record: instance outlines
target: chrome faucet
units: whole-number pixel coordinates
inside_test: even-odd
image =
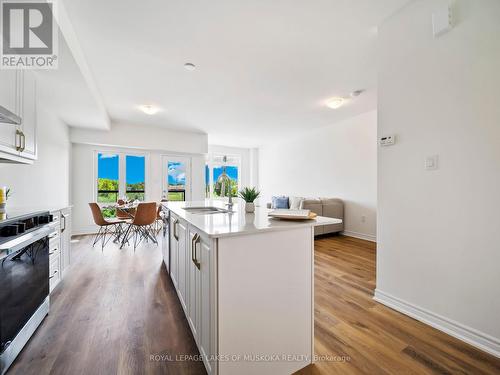
[[[227,160],[225,155],[223,159],[224,164],[222,168],[222,172],[220,176],[218,177],[216,182],[216,186],[220,186],[220,196],[224,198],[228,194],[228,203],[225,205],[228,206],[229,210],[232,210],[233,204],[231,188],[231,180],[229,176],[227,175],[226,170],[226,166],[225,164]]]
[[[229,190],[229,194],[228,203],[225,205],[229,207],[227,208],[232,211],[233,203],[232,199],[232,195],[230,189]]]

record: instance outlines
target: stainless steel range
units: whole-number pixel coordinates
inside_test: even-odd
[[[48,224],[53,220],[49,212],[42,211],[33,213],[15,213],[8,216],[0,217],[0,374],[4,374],[32,335],[48,313],[49,309],[49,236],[53,230]]]

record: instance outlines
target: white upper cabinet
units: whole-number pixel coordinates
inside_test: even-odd
[[[37,155],[36,128],[37,117],[36,96],[36,81],[34,73],[31,71],[25,71],[24,73],[22,94],[23,98],[22,105],[22,121],[21,125],[23,148],[21,152],[21,157],[32,159],[36,159]]]
[[[0,105],[10,111],[17,115],[21,118],[21,124],[19,125],[0,122],[0,160],[23,163],[32,163],[37,156],[36,127],[36,122],[37,118],[36,111],[36,80],[33,71],[17,70],[0,70]]]
[[[21,74],[20,70],[0,70],[0,105],[15,114],[20,115],[18,88],[20,84]],[[0,122],[0,152],[4,152],[9,154],[18,155],[19,152],[18,147],[20,143],[20,138],[18,134],[18,126],[12,124]]]

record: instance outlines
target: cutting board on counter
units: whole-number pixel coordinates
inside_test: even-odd
[[[270,217],[282,220],[311,220],[316,218],[317,214],[308,210],[294,210],[282,209],[278,209],[270,212],[268,214]]]

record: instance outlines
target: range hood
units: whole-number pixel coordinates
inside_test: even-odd
[[[19,125],[21,124],[22,120],[19,116],[10,111],[6,108],[0,105],[0,123],[5,123]]]

